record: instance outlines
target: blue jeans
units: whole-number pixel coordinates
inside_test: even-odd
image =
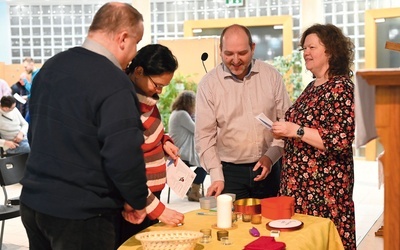
[[[21,203],[21,218],[29,239],[29,246],[30,250],[85,250],[89,249],[104,250],[112,250],[117,248],[115,241],[116,229],[118,226],[119,214],[115,214],[98,216],[82,220],[67,219],[50,216],[36,211]]]
[[[14,149],[10,149],[6,150],[6,153],[9,154],[18,154],[29,153],[30,151],[30,147],[29,143],[27,139],[23,139],[22,141],[18,143],[20,145]]]
[[[241,164],[237,164],[222,162],[223,172],[225,181],[223,193],[232,193],[236,194],[236,200],[247,198],[256,198],[260,199],[277,196],[279,189],[280,181],[281,163],[281,159],[274,164],[270,173],[264,180],[258,181],[253,180],[259,173],[260,175],[262,169],[260,167],[257,171],[253,171],[253,167],[254,167],[256,163]]]

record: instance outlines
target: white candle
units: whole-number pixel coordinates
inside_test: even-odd
[[[230,228],[232,225],[232,197],[228,195],[224,194],[217,196],[217,227],[220,228]]]

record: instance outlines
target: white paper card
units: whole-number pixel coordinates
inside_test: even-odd
[[[268,117],[266,117],[264,113],[261,113],[255,117],[258,121],[264,125],[267,129],[271,130],[272,126],[272,122],[273,123]]]
[[[167,184],[179,197],[183,199],[186,195],[187,192],[191,186],[196,176],[196,173],[195,173],[179,158],[176,166],[175,167],[174,162],[170,157],[167,161]]]
[[[26,103],[26,100],[21,96],[17,93],[16,93],[13,95],[16,100],[21,103],[24,104]]]

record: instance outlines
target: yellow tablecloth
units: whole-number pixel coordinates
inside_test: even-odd
[[[197,243],[195,250],[206,249],[232,249],[239,250],[245,248],[243,247],[257,238],[250,235],[248,230],[254,226],[257,228],[262,236],[270,236],[270,231],[266,229],[266,225],[270,220],[263,217],[262,224],[254,225],[249,222],[244,222],[240,221],[236,222],[237,228],[229,230],[229,237],[232,242],[232,245],[224,245],[218,240],[216,235],[217,229],[213,229],[212,225],[216,224],[217,220],[216,215],[198,215],[197,212],[204,212],[208,213],[208,210],[195,210],[185,214],[185,221],[183,226],[177,227],[170,227],[160,223],[146,229],[142,232],[148,231],[165,230],[171,229],[178,230],[191,230],[198,231],[203,228],[212,228],[212,242],[204,244]],[[299,214],[295,214],[292,218],[302,221],[305,225],[300,229],[295,231],[285,232],[280,231],[280,237],[275,240],[285,242],[287,250],[308,250],[312,249],[325,250],[339,250],[344,249],[339,235],[335,226],[331,220],[324,218],[317,217]],[[142,250],[140,242],[133,236],[117,249],[120,250]]]

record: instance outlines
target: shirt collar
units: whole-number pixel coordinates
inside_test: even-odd
[[[229,69],[224,63],[222,63],[222,67],[224,72],[224,77],[231,77],[236,80],[241,81],[241,80],[236,77]],[[249,72],[245,75],[245,78],[249,76],[253,73],[258,73],[259,71],[260,70],[256,69],[258,67],[254,67],[255,65],[255,59],[252,59],[251,63],[250,64],[250,68]]]
[[[121,66],[116,58],[112,53],[99,43],[91,39],[87,38],[86,38],[82,46],[84,48],[96,53],[104,56],[108,59],[115,65],[119,68],[121,68]]]

